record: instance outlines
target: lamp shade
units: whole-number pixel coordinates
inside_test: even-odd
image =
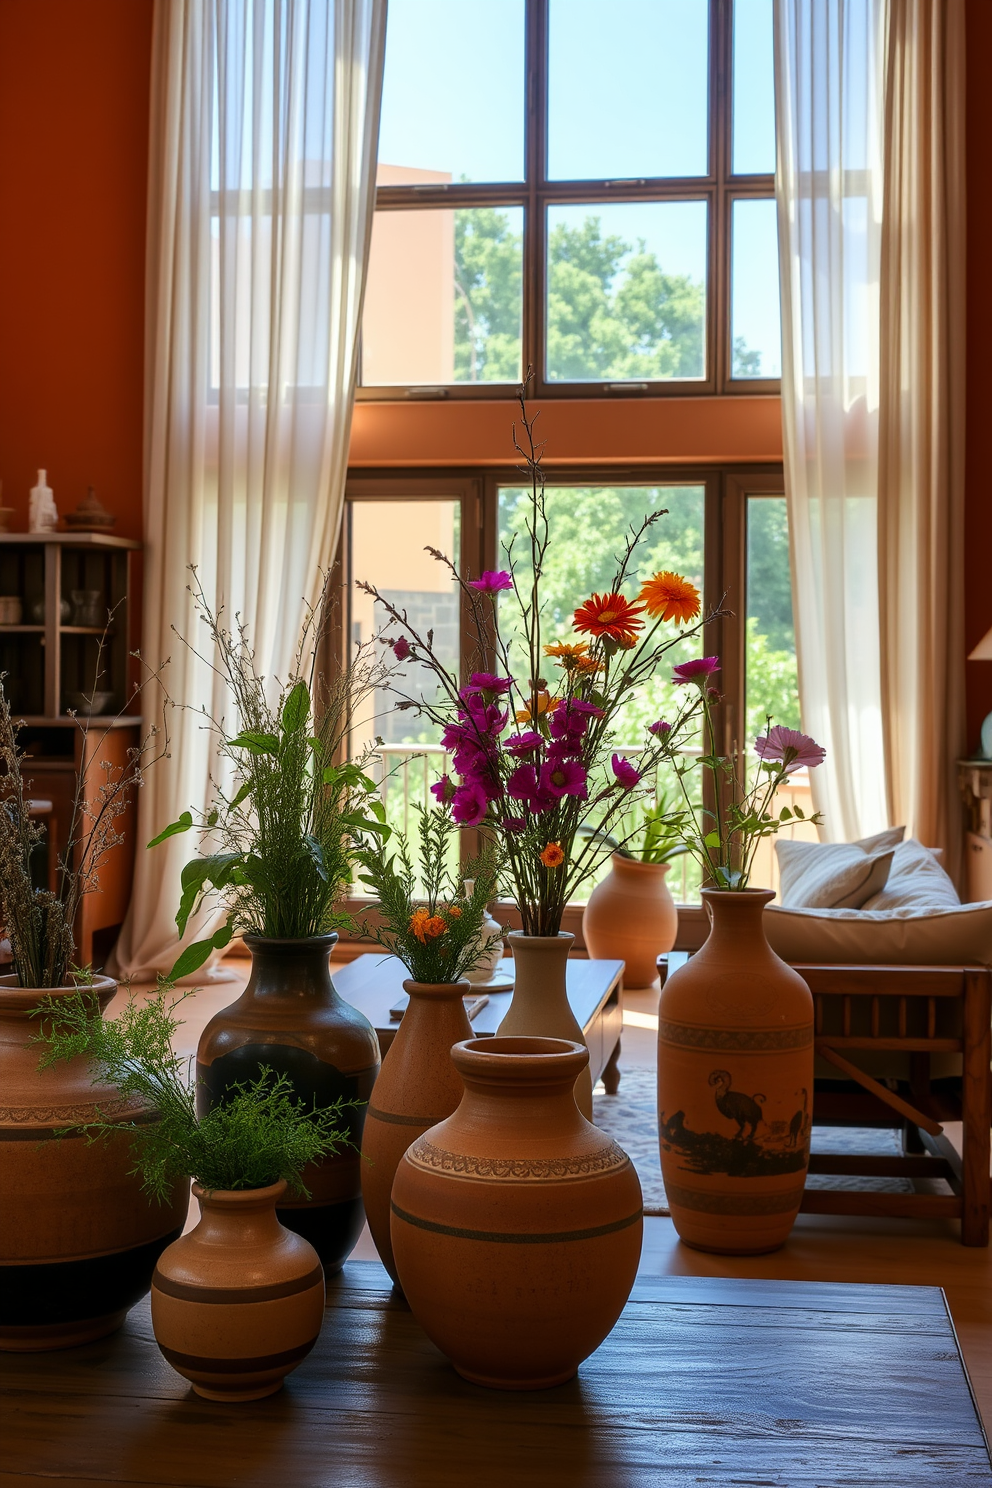
[[[968,655],[968,660],[992,660],[992,629],[990,629],[975,646]]]

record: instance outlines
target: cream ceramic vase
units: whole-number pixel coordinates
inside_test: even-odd
[[[584,1035],[568,1001],[566,983],[567,958],[575,937],[564,931],[555,936],[529,936],[520,931],[511,931],[508,937],[514,959],[514,989],[510,1006],[497,1031],[500,1036],[551,1038],[562,1039],[585,1045]],[[579,1110],[586,1120],[592,1121],[592,1085],[587,1061],[578,1075],[574,1094]]]
[[[500,966],[504,951],[503,939],[499,938],[492,941],[482,959],[465,974],[473,986],[484,986],[493,979]],[[501,926],[487,911],[482,927],[482,932],[485,937],[499,936]],[[468,899],[474,891],[475,880],[467,879],[464,883],[464,892]]]
[[[670,864],[645,862],[614,852],[609,874],[594,888],[583,915],[583,935],[590,957],[598,959],[619,959],[625,962],[624,987],[632,989],[650,987],[657,977],[657,957],[673,949],[678,929],[678,914],[666,881]]]

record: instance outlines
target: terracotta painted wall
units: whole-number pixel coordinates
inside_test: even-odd
[[[125,536],[141,537],[144,263],[152,0],[0,0],[0,371],[0,467],[5,505],[16,508],[15,528],[26,528],[28,496],[38,466],[46,466],[60,511],[74,508],[90,482],[118,519],[116,531]]]

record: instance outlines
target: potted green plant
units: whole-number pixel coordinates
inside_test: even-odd
[[[610,871],[594,888],[583,913],[583,936],[589,955],[599,959],[620,959],[625,962],[624,985],[628,988],[648,987],[655,981],[658,955],[666,954],[674,946],[678,928],[678,912],[665,879],[673,859],[689,850],[681,838],[679,813],[672,814],[672,800],[664,794],[652,805],[642,810],[639,832],[625,841],[591,827],[587,831],[613,848]]]
[[[151,1206],[128,1171],[128,1143],[122,1135],[97,1149],[54,1139],[58,1117],[102,1107],[109,1122],[125,1119],[129,1100],[109,1084],[92,1087],[93,1068],[84,1055],[57,1069],[39,1071],[30,1043],[30,1018],[44,1000],[57,1026],[61,1004],[73,998],[79,985],[86,984],[99,1007],[105,1008],[117,992],[116,981],[75,967],[75,926],[82,897],[97,887],[101,862],[121,839],[120,824],[130,793],[140,785],[142,762],[151,763],[162,741],[151,736],[130,752],[123,768],[107,766],[96,797],[85,798],[79,775],[63,848],[55,867],[55,888],[40,885],[34,872],[45,832],[44,819],[34,817],[30,794],[30,761],[24,754],[3,678],[0,674],[0,922],[11,945],[12,969],[0,977],[0,1138],[0,1180],[0,1349],[35,1350],[73,1345],[113,1331],[148,1288],[157,1255],[182,1229],[188,1205],[188,1187],[175,1185],[166,1204]],[[83,752],[92,751],[89,721],[80,720]]]
[[[196,585],[194,592],[213,645],[214,664],[234,705],[235,725],[211,718],[220,778],[211,808],[201,815],[188,811],[154,838],[151,847],[178,833],[196,832],[202,850],[184,866],[177,926],[181,936],[200,906],[213,903],[225,913],[220,928],[184,949],[170,975],[187,976],[240,931],[253,963],[244,995],[210,1019],[199,1041],[197,1100],[203,1112],[268,1067],[287,1078],[307,1105],[328,1106],[340,1098],[356,1101],[349,1119],[349,1144],[326,1156],[308,1175],[309,1198],[287,1195],[278,1208],[281,1221],[311,1241],[330,1275],[338,1270],[356,1242],[363,1223],[359,1151],[365,1109],[380,1063],[378,1040],[368,1020],[338,996],[330,976],[329,956],[344,921],[337,904],[350,881],[355,833],[388,837],[374,781],[366,773],[367,759],[347,760],[347,738],[362,704],[385,683],[387,672],[370,647],[358,647],[347,667],[327,681],[316,670],[323,622],[312,612],[303,631],[291,676],[277,688],[260,675],[244,624],[228,631]]]
[[[325,1284],[319,1258],[310,1244],[278,1223],[275,1207],[287,1190],[306,1196],[305,1172],[316,1162],[346,1143],[343,1101],[309,1109],[294,1096],[289,1078],[269,1071],[229,1092],[228,1099],[198,1117],[190,1065],[173,1051],[180,999],[169,1002],[164,986],[154,998],[131,1001],[116,1020],[104,1022],[92,998],[80,992],[56,1005],[42,1004],[41,1015],[58,1012],[58,1022],[41,1034],[43,1069],[81,1058],[91,1061],[98,1079],[109,1081],[134,1105],[130,1120],[110,1122],[101,1112],[71,1128],[99,1148],[107,1134],[130,1136],[133,1168],[151,1199],[162,1202],[177,1183],[192,1180],[202,1216],[197,1226],[167,1247],[159,1257],[152,1280],[152,1324],[162,1354],[199,1394],[214,1400],[253,1400],[272,1393],[313,1347],[322,1323]]]
[[[394,833],[389,854],[376,842],[364,842],[359,879],[377,896],[363,926],[365,933],[402,961],[410,976],[402,985],[410,999],[394,1038],[386,1052],[366,1118],[362,1146],[362,1189],[369,1227],[383,1264],[397,1282],[390,1238],[390,1195],[397,1166],[410,1142],[457,1109],[463,1085],[449,1056],[453,1044],[472,1036],[462,997],[471,990],[467,976],[503,932],[487,932],[487,904],[496,889],[497,865],[491,850],[469,867],[471,890],[467,895],[451,866],[453,838],[458,832],[447,808],[420,809],[417,827],[419,873],[406,835]]]

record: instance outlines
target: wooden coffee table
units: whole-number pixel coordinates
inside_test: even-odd
[[[602,1077],[607,1093],[616,1094],[621,1076],[617,1067],[623,1023],[622,994],[623,961],[568,959],[566,971],[566,987],[570,1005],[589,1048],[592,1083]],[[390,1019],[390,1009],[403,995],[402,983],[409,975],[400,960],[380,952],[363,954],[346,964],[331,963],[334,984],[342,997],[361,1011],[376,1029],[382,1051],[388,1049],[399,1023]],[[511,991],[488,993],[489,1000],[471,1022],[475,1037],[494,1036],[511,1003]],[[513,960],[508,958],[501,965],[512,976]]]
[[[120,1488],[272,1488],[592,1488],[686,1488],[690,1485],[765,1485],[774,1488],[991,1488],[992,1469],[941,1290],[935,1288],[641,1276],[615,1330],[570,1383],[535,1394],[491,1391],[464,1382],[427,1339],[377,1263],[358,1261],[330,1284],[324,1328],[316,1346],[278,1394],[246,1406],[199,1399],[161,1357],[151,1332],[147,1299],[132,1311],[121,1333],[93,1344],[49,1354],[0,1355],[0,1485],[115,1483]]]

